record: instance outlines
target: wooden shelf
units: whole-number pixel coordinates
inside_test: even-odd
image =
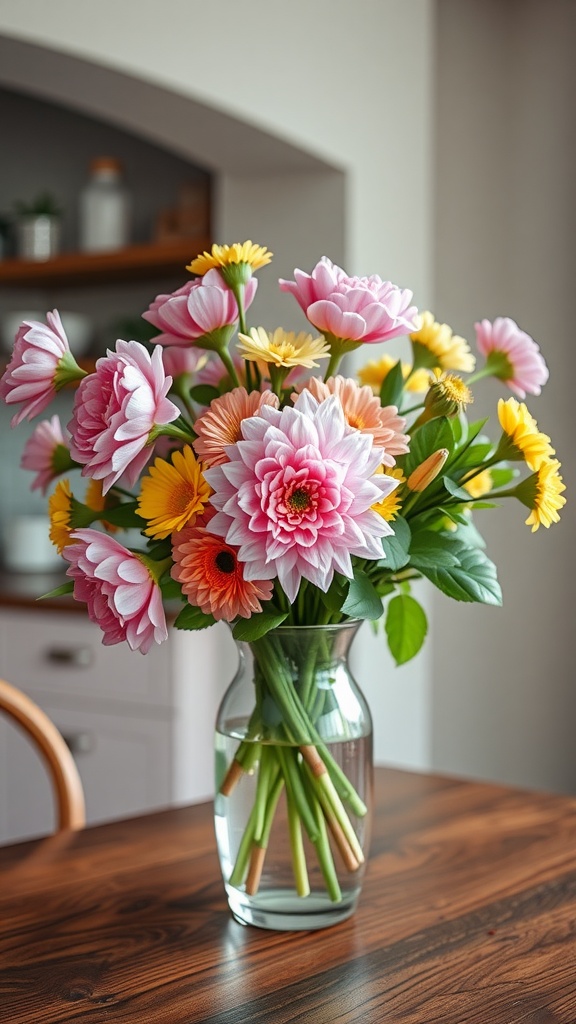
[[[107,253],[83,253],[65,252],[46,262],[17,259],[0,260],[0,285],[26,288],[75,286],[81,284],[100,284],[177,274],[181,274],[183,281],[187,278],[186,265],[199,253],[210,248],[211,242],[208,237],[193,237],[172,242],[135,245]]]

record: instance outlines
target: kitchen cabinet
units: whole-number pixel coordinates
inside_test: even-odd
[[[161,807],[204,800],[213,794],[213,729],[218,704],[236,668],[236,651],[228,629],[223,623],[201,632],[171,630],[168,641],[145,656],[130,651],[126,644],[103,647],[100,630],[76,610],[61,611],[29,608],[0,609],[0,675],[23,690],[45,710],[63,734],[75,758],[85,790],[88,824],[126,817]],[[48,779],[39,758],[23,734],[7,721],[0,720],[0,843],[43,834],[54,828],[53,802]]]

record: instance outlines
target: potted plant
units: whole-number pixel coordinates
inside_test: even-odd
[[[37,195],[35,199],[28,202],[19,201],[15,204],[16,210],[16,237],[17,255],[21,258],[42,261],[49,259],[58,253],[60,245],[61,217],[62,212],[58,203],[51,193],[45,191]]]

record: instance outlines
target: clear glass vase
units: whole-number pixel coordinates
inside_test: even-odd
[[[360,623],[351,622],[328,626],[279,627],[252,643],[239,643],[240,667],[220,706],[216,727],[216,775],[215,826],[220,862],[231,911],[239,922],[277,930],[319,929],[337,923],[352,915],[360,894],[368,849],[372,810],[372,724],[369,709],[348,667],[348,652]]]

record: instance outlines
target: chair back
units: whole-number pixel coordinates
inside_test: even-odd
[[[34,742],[46,765],[52,781],[57,811],[57,830],[79,830],[85,826],[85,805],[83,787],[75,762],[61,734],[54,724],[41,708],[20,690],[0,678],[0,708],[26,732]]]

